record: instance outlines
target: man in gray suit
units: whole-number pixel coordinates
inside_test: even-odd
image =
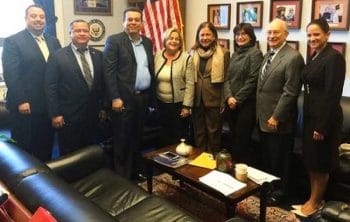
[[[273,202],[279,202],[285,195],[287,191],[288,159],[293,147],[293,141],[296,122],[297,110],[297,98],[301,88],[300,74],[305,62],[299,52],[291,48],[286,42],[288,34],[286,23],[280,19],[274,19],[269,25],[267,33],[267,39],[270,51],[266,53],[260,70],[257,88],[257,118],[259,126],[261,142],[262,162],[265,171],[282,178],[282,190],[279,190],[269,199]]]

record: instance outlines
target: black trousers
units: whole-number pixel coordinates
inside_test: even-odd
[[[256,158],[251,147],[251,140],[252,132],[256,124],[256,104],[255,106],[256,101],[252,99],[245,102],[235,109],[233,110],[227,108],[226,116],[230,129],[232,136],[232,146],[230,150],[233,158],[237,162],[241,162],[250,164],[256,162]]]
[[[149,94],[140,94],[135,96],[134,100],[130,104],[125,104],[125,108],[121,113],[114,112],[112,116],[113,138],[114,163],[115,171],[120,175],[126,178],[131,179],[137,175],[141,171],[143,167],[141,155],[141,148],[142,140],[145,117],[149,102]]]
[[[261,150],[262,158],[263,170],[269,173],[281,178],[279,189],[286,193],[289,193],[291,187],[290,184],[290,174],[291,168],[290,170],[292,152],[294,144],[294,134],[290,133],[288,134],[284,134],[268,133],[260,131]]]
[[[183,138],[189,141],[189,117],[183,118],[180,115],[182,108],[182,102],[176,103],[165,103],[158,101],[160,116],[160,122],[162,127],[160,141],[161,139],[160,145],[163,146],[175,144],[179,143],[181,138]]]
[[[85,120],[87,121],[73,122],[67,122],[62,128],[57,130],[58,140],[60,152],[60,156],[67,154],[76,150],[83,147],[94,144],[96,140],[97,120]]]
[[[51,122],[47,116],[47,114],[39,114],[24,115],[19,113],[15,111],[16,112],[10,112],[11,124],[11,138],[17,142],[18,146],[22,148],[42,161],[47,161],[51,159],[54,132],[51,126]]]

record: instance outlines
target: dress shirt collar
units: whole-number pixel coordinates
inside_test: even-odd
[[[78,47],[73,44],[75,43],[71,43],[71,46],[74,51],[78,52]],[[85,49],[87,52],[89,50],[88,46],[86,46]]]
[[[42,32],[40,35],[36,35],[32,33],[29,29],[27,29],[28,31],[35,40],[37,37],[41,37],[40,38],[45,40],[44,34]]]

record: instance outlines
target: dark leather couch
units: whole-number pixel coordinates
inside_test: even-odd
[[[342,155],[340,158],[339,164],[337,168],[330,176],[330,180],[327,191],[327,200],[333,200],[344,201],[350,204],[350,155]],[[343,119],[344,117],[343,124],[342,137],[344,143],[350,143],[350,97],[342,97],[341,101],[341,105],[343,110]]]
[[[113,173],[105,164],[105,156],[101,147],[97,146],[91,146],[83,149],[57,160],[51,162],[46,165],[12,144],[0,141],[0,178],[17,198],[33,213],[40,206],[46,208],[59,222],[81,222],[138,221],[146,222],[149,221],[196,221],[198,220],[181,209],[158,197],[150,195],[135,185]]]

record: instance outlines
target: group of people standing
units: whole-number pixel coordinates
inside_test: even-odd
[[[275,19],[268,25],[267,42],[270,49],[264,56],[256,46],[256,38],[253,27],[248,23],[238,24],[233,30],[235,51],[230,58],[229,52],[218,45],[218,33],[211,22],[203,22],[198,26],[194,45],[188,54],[183,50],[183,37],[176,28],[170,28],[163,35],[163,50],[153,55],[151,40],[141,35],[142,11],[136,8],[127,8],[123,15],[123,32],[108,37],[103,53],[88,46],[90,35],[88,22],[76,19],[69,25],[69,32],[72,42],[62,49],[58,40],[43,33],[45,26],[45,13],[39,5],[31,5],[26,10],[26,29],[5,39],[3,57],[4,77],[8,88],[7,105],[11,114],[11,136],[20,146],[44,161],[50,159],[53,133],[52,125],[57,131],[61,153],[65,154],[95,142],[96,123],[107,118],[106,111],[111,110],[113,137],[113,156],[115,171],[130,179],[138,173],[138,161],[146,112],[149,107],[159,110],[161,127],[161,145],[175,144],[189,133],[189,121],[193,122],[195,145],[214,153],[219,152],[224,114],[227,118],[232,134],[232,155],[237,161],[248,162],[252,155],[249,151],[252,130],[258,124],[263,170],[280,177],[282,181],[273,198],[285,197],[289,186],[289,156],[292,151],[297,115],[297,100],[303,83],[304,87],[304,139],[303,154],[310,177],[311,193],[310,198],[300,209],[303,214],[310,215],[321,206],[330,173],[335,167],[337,162],[337,149],[342,121],[340,102],[345,75],[345,59],[327,43],[330,34],[328,23],[323,19],[312,21],[307,27],[308,43],[314,54],[306,64],[299,52],[291,48],[286,42],[288,31],[286,23],[280,19]]]

